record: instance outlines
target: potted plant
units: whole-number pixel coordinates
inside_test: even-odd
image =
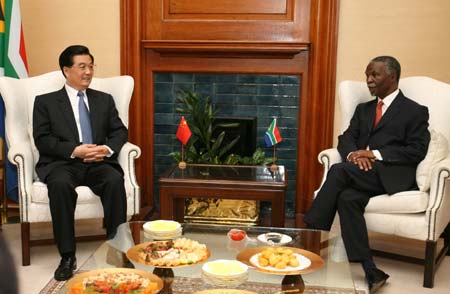
[[[224,129],[238,126],[238,123],[228,123],[222,124],[214,123],[218,110],[214,110],[211,101],[209,97],[203,97],[192,91],[181,91],[176,101],[182,105],[176,108],[176,111],[185,115],[192,133],[192,137],[186,145],[185,152],[185,161],[188,163],[201,163],[216,164],[237,165],[241,164],[248,165],[254,165],[267,164],[272,162],[272,158],[266,158],[264,152],[261,148],[257,148],[251,157],[243,157],[238,154],[226,154],[238,141],[241,137],[237,136],[229,142],[224,142],[225,135],[225,131],[220,132],[217,136],[214,135],[217,128],[220,127]],[[181,160],[181,152],[173,152],[169,154],[179,163]]]

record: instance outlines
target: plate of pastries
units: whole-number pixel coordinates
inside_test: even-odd
[[[240,252],[236,257],[236,259],[253,268],[258,271],[273,274],[287,275],[306,274],[315,271],[324,265],[323,259],[318,255],[309,251],[292,247],[282,247],[264,246],[262,247],[249,248]]]

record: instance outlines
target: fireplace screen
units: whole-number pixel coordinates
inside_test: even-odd
[[[190,199],[186,199],[185,208],[185,214],[184,218],[186,222],[216,223],[229,224],[239,224],[256,225],[259,221],[259,202],[251,200],[212,199],[206,198],[192,198]]]

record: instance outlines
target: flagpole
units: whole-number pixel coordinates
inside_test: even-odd
[[[180,169],[185,169],[187,164],[186,163],[184,160],[184,144],[182,144],[181,162],[180,160],[179,164],[180,165],[178,165]]]
[[[271,171],[274,172],[278,170],[278,166],[276,164],[276,145],[278,144],[276,144],[272,147],[274,147],[273,150],[273,162],[270,168]]]

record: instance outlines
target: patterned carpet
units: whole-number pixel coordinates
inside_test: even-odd
[[[201,278],[195,278],[175,277],[171,286],[171,289],[163,289],[160,294],[170,293],[173,294],[191,294],[196,292],[196,289],[204,289],[205,283]],[[290,290],[282,291],[280,286],[272,284],[259,283],[253,282],[247,282],[244,287],[239,287],[239,289],[261,294],[274,294],[272,293],[281,294],[285,293],[300,294],[301,292],[294,290]],[[347,289],[331,288],[327,288],[315,286],[307,286],[302,294],[362,294],[365,292]],[[38,293],[43,294],[54,294],[65,293],[63,289],[66,282],[59,282],[53,279],[48,282],[48,284]]]

